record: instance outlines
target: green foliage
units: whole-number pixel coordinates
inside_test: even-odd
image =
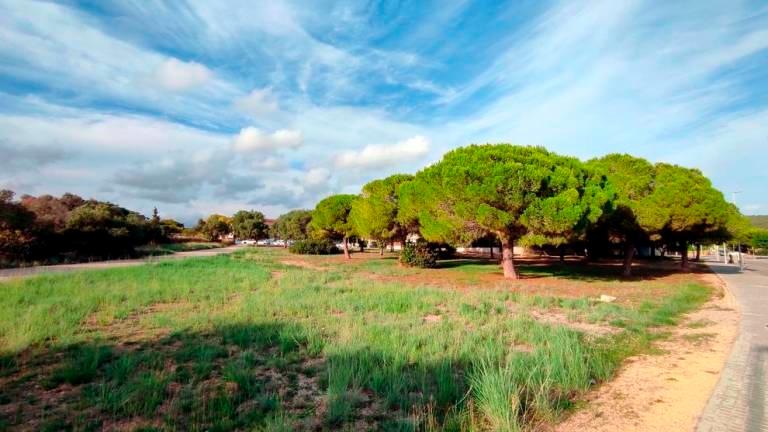
[[[349,237],[354,235],[354,229],[349,217],[352,208],[352,204],[357,197],[353,195],[348,195],[340,194],[330,196],[320,201],[317,205],[312,214],[312,218],[309,227],[313,231],[313,235],[323,238],[334,239]]]
[[[265,223],[265,217],[261,212],[255,211],[249,211],[241,210],[234,214],[231,221],[231,226],[233,234],[239,239],[259,239],[266,238],[268,229],[267,225]]]
[[[293,243],[289,248],[290,253],[312,255],[327,255],[340,253],[340,252],[333,242],[327,239],[307,239],[305,240],[300,240]]]
[[[752,232],[751,237],[751,244],[754,249],[759,250],[763,252],[768,251],[768,230],[762,229],[757,229]]]
[[[372,181],[364,186],[360,197],[353,202],[350,219],[356,233],[365,238],[385,241],[396,237],[403,238],[407,233],[407,227],[401,224],[398,217],[399,207],[399,189],[402,184],[412,180],[414,176],[398,174],[390,176],[384,179]]]
[[[474,145],[454,150],[446,154],[441,161],[417,174],[413,192],[408,192],[409,205],[420,208],[419,215],[422,233],[427,240],[454,242],[468,242],[491,232],[503,237],[516,239],[529,232],[550,236],[558,236],[585,223],[589,219],[596,219],[601,213],[601,199],[591,199],[601,195],[600,185],[590,183],[588,174],[577,159],[557,155],[542,148],[500,144],[496,145]]]
[[[184,229],[184,224],[172,219],[160,219],[160,228],[162,231],[163,236],[168,238],[174,235],[181,234]]]
[[[643,201],[653,192],[655,181],[655,170],[653,165],[644,159],[624,154],[610,154],[601,158],[589,160],[586,165],[593,170],[594,176],[602,176],[607,180],[608,186],[614,195],[609,208],[600,220],[600,224],[613,236],[625,242],[634,242],[643,240],[649,236],[642,227],[648,223],[637,218],[648,217],[648,212],[639,211]]]
[[[272,228],[272,235],[277,238],[285,240],[304,240],[308,238],[308,226],[312,218],[312,212],[309,210],[293,210],[277,218]]]
[[[653,192],[641,201],[641,205],[637,208],[638,220],[647,232],[661,234],[669,244],[677,242],[683,245],[706,238],[724,227],[729,217],[729,207],[721,192],[713,188],[710,182],[699,170],[686,168],[670,164],[660,163],[655,165],[655,186]]]
[[[14,201],[14,192],[7,190],[0,190],[0,265],[4,262],[12,262],[24,257],[32,245],[34,240],[34,233],[30,232],[28,228],[32,225],[35,219],[35,215],[20,204]]]
[[[725,227],[725,235],[715,235],[714,237],[715,242],[727,241],[729,240],[735,243],[745,244],[749,244],[752,236],[755,229],[749,218],[741,214],[736,205],[728,203],[728,212]]]
[[[418,242],[414,243],[407,243],[401,250],[399,259],[401,263],[407,266],[422,268],[433,268],[437,267],[437,263],[439,252],[425,242]]]
[[[218,241],[224,236],[232,232],[232,228],[230,218],[222,215],[212,214],[206,220],[200,219],[198,222],[196,230],[210,241]]]
[[[14,201],[12,191],[0,191],[0,265],[18,265],[38,262],[51,263],[114,258],[136,257],[136,247],[149,243],[163,243],[182,226],[178,222],[160,219],[155,208],[152,219],[111,203],[94,200],[84,200],[76,195],[66,193],[59,198],[48,195],[35,196],[24,195],[19,202]]]

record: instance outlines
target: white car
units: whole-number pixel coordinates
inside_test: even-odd
[[[285,240],[279,239],[275,240],[272,243],[273,246],[281,246],[281,247],[286,245],[286,244]]]
[[[271,245],[271,240],[269,239],[261,239],[256,242],[256,245],[261,246],[267,246]]]
[[[239,244],[244,245],[256,245],[257,243],[257,241],[252,239],[248,239],[246,240],[241,240],[240,239]]]

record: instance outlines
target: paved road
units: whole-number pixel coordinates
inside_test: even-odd
[[[94,269],[101,269],[141,265],[151,261],[188,258],[191,257],[199,257],[212,256],[234,252],[244,246],[231,246],[229,247],[182,252],[169,255],[165,255],[157,257],[134,259],[102,261],[89,263],[69,264],[42,266],[22,268],[0,269],[0,281],[13,278],[24,277],[45,273],[52,273]]]
[[[737,266],[711,262],[707,264],[723,278],[739,303],[742,315],[739,335],[723,370],[719,381],[698,424],[697,431],[703,432],[728,431],[749,432],[768,431],[768,260],[747,260],[745,272],[739,273]]]

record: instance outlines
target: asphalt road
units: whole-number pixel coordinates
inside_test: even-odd
[[[746,260],[746,269],[740,273],[737,266],[711,262],[707,263],[727,284],[739,303],[741,315],[740,331],[731,353],[722,372],[721,377],[698,423],[697,431],[730,431],[747,432],[768,431],[768,259],[755,260]]]
[[[46,273],[55,273],[94,269],[102,269],[133,266],[144,264],[148,262],[153,262],[194,257],[203,257],[231,253],[242,248],[244,246],[229,246],[229,247],[192,251],[180,252],[168,255],[135,259],[114,260],[73,264],[68,264],[41,266],[21,268],[0,269],[0,281],[6,280],[14,278],[25,277]]]

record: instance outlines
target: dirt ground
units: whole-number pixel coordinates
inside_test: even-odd
[[[581,258],[571,257],[560,267],[564,274],[556,274],[559,264],[556,258],[529,256],[515,258],[516,263],[522,271],[521,278],[515,281],[503,279],[500,265],[483,257],[465,255],[444,267],[426,270],[395,266],[395,257],[388,255],[392,262],[392,271],[382,272],[364,268],[367,261],[380,259],[379,253],[352,253],[352,260],[347,260],[341,255],[325,256],[288,256],[279,260],[282,264],[321,271],[352,265],[354,275],[382,282],[391,282],[465,290],[492,289],[507,289],[521,294],[563,298],[597,298],[604,294],[616,297],[618,303],[625,305],[637,304],[649,298],[658,298],[667,295],[668,285],[690,282],[708,271],[693,266],[690,272],[680,272],[678,261],[656,261],[650,262],[638,260],[633,267],[633,276],[629,278],[619,278],[621,262],[617,260],[606,260],[596,263],[585,263]],[[469,272],[461,271],[459,262],[475,266],[475,270]],[[566,274],[569,270],[579,274],[585,267],[594,273],[575,276]],[[554,268],[555,274],[545,273]]]
[[[716,275],[700,275],[723,289],[723,295],[709,302],[701,309],[688,315],[683,324],[674,330],[672,337],[657,346],[664,351],[659,355],[644,355],[629,359],[618,375],[609,382],[592,391],[587,398],[587,405],[553,429],[558,432],[595,431],[692,431],[716,384],[721,370],[737,335],[739,316],[735,300]]]

